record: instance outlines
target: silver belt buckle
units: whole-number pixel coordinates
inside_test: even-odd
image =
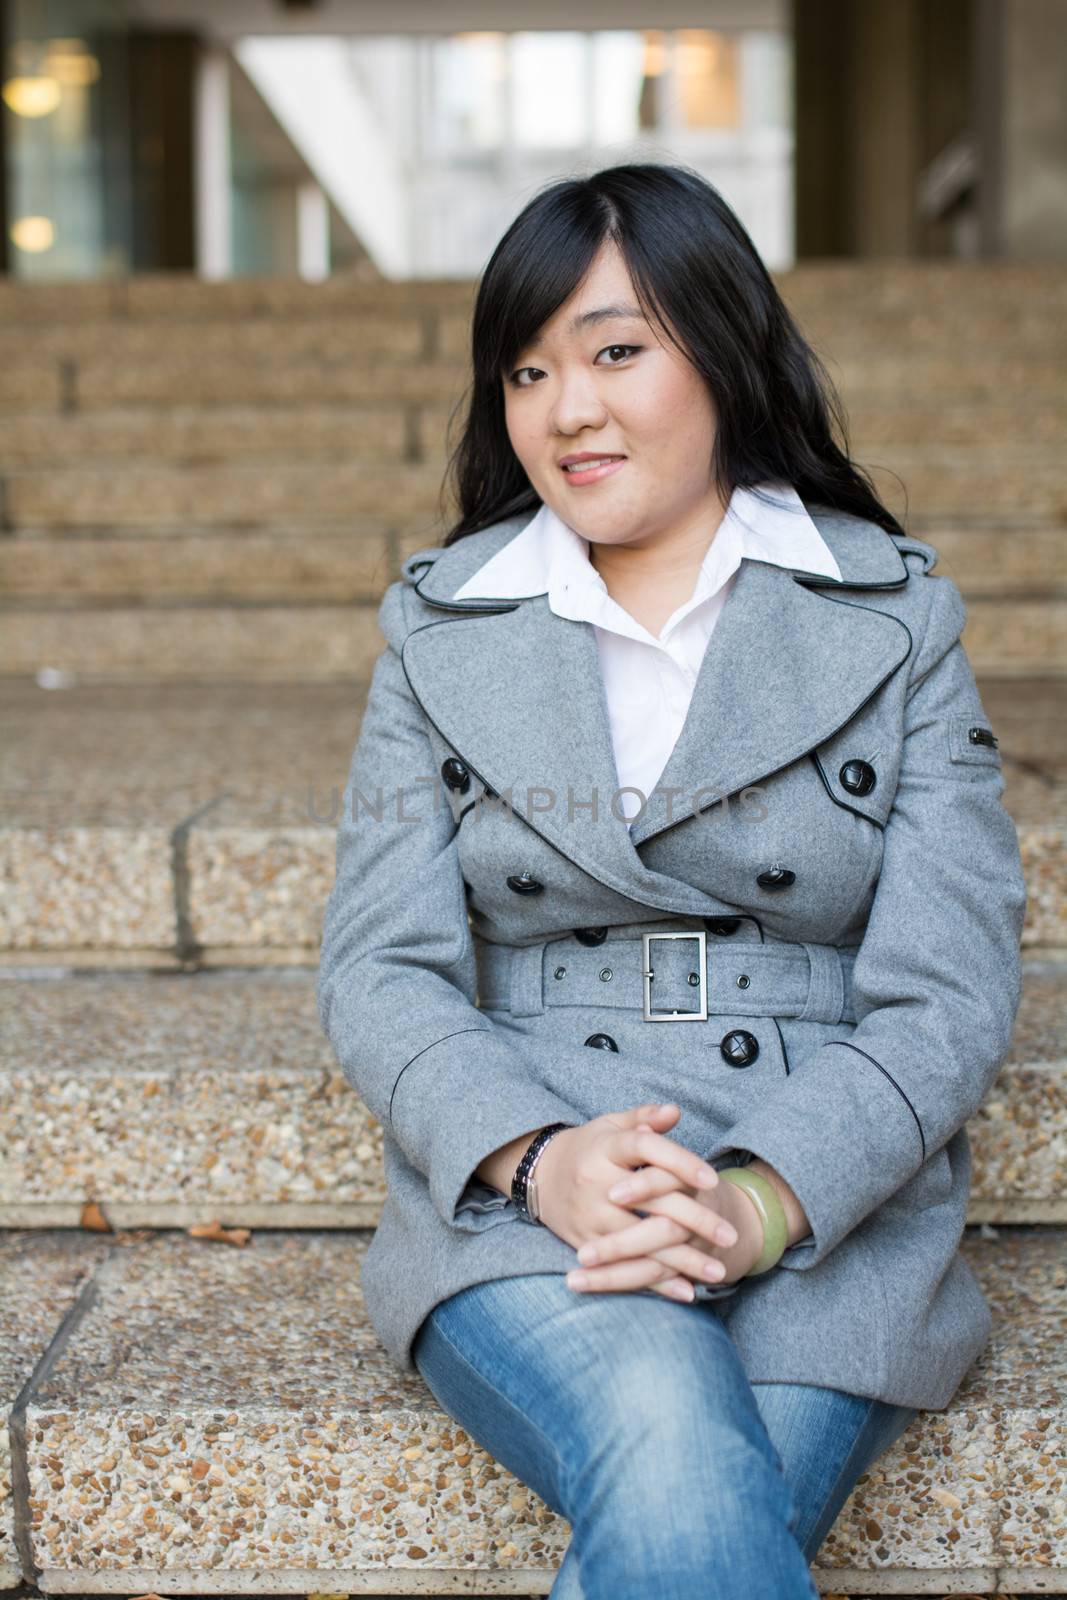
[[[642,934],[643,948],[643,1020],[650,1021],[665,1020],[708,1020],[706,949],[706,933],[703,929],[683,932],[649,933]],[[698,962],[700,1005],[697,1011],[667,1011],[654,1013],[651,1009],[651,984],[653,973],[650,947],[654,939],[697,939],[699,951]]]

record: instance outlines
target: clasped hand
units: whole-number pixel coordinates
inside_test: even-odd
[[[720,1178],[698,1155],[664,1135],[682,1113],[675,1104],[648,1104],[605,1114],[553,1136],[539,1160],[538,1174],[542,1222],[578,1250],[580,1268],[566,1276],[569,1287],[598,1291],[649,1288],[672,1299],[693,1300],[693,1281],[715,1284],[731,1283],[744,1276],[762,1251],[763,1232],[759,1214],[744,1191]]]

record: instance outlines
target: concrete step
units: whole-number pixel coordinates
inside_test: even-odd
[[[273,606],[297,612],[301,606],[330,602],[376,606],[386,585],[398,571],[396,532],[388,518],[353,518],[343,530],[298,525],[242,531],[162,535],[120,530],[109,536],[53,534],[37,530],[0,541],[0,591],[8,608],[28,608],[47,615],[66,608],[159,606]],[[1040,551],[1024,555],[1020,549],[1019,572],[1041,563]],[[156,613],[151,627],[168,627],[167,615]]]
[[[187,348],[185,352],[141,361],[117,362],[109,356],[67,361],[38,362],[28,357],[0,366],[0,412],[33,410],[46,413],[105,410],[134,406],[173,407],[289,406],[299,403],[360,405],[383,400],[389,406],[411,401],[451,404],[460,399],[467,378],[455,358],[394,360],[384,356],[361,362],[259,358],[205,358]]]
[[[254,361],[313,360],[326,363],[342,360],[364,363],[382,356],[411,359],[432,355],[436,309],[395,309],[385,304],[354,310],[344,317],[318,315],[284,319],[268,315],[186,321],[177,319],[153,320],[89,318],[78,322],[55,320],[26,328],[0,322],[0,361],[23,360],[30,349],[39,361],[77,362],[102,358],[110,362],[141,362],[187,356],[191,348],[207,359]]]
[[[146,320],[164,324],[176,321],[257,317],[325,317],[341,312],[396,311],[430,306],[453,309],[471,306],[474,289],[473,281],[452,278],[400,281],[348,272],[318,283],[277,276],[244,276],[224,281],[207,281],[189,273],[160,272],[106,280],[33,283],[7,278],[0,282],[0,323],[23,322],[40,324],[77,323],[90,319],[106,319],[118,322]]]
[[[0,1238],[9,1340],[0,1369],[10,1418],[12,1496],[6,1507],[8,1566],[49,1594],[140,1593],[188,1594],[293,1593],[547,1593],[568,1543],[571,1527],[444,1413],[418,1373],[403,1374],[381,1349],[362,1308],[358,1279],[366,1238],[344,1233],[264,1233],[235,1248],[173,1231],[142,1236],[13,1232]],[[1009,1230],[990,1240],[968,1232],[962,1245],[994,1308],[994,1336],[946,1411],[921,1414],[854,1489],[817,1557],[813,1570],[822,1593],[1035,1593],[1067,1588],[1063,1489],[1066,1270],[1063,1231]]]
[[[968,318],[1002,311],[1008,325],[1040,314],[1052,321],[1058,310],[1067,305],[1067,275],[1061,262],[967,261],[906,261],[897,258],[844,260],[839,258],[806,261],[774,275],[774,282],[795,316],[842,313],[861,321],[886,315],[905,317],[921,312],[965,325]]]
[[[145,605],[126,551],[119,552],[111,577],[131,584],[124,596],[102,595],[96,603],[43,604],[28,598],[0,612],[0,679],[25,680],[58,674],[86,684],[201,681],[211,677],[233,681],[347,682],[368,672],[382,646],[368,583],[380,592],[384,563],[368,549],[354,548],[351,569],[336,577],[336,564],[319,544],[301,564],[311,593],[299,604],[274,602],[275,574],[284,574],[300,557],[280,556],[276,544],[251,541],[249,561],[260,547],[268,563],[230,604],[165,590],[169,575],[183,572],[183,558],[198,553],[185,542],[159,561],[153,605]],[[988,595],[971,598],[963,639],[975,671],[992,681],[1067,676],[1067,599],[1009,599]],[[200,581],[225,585],[238,579],[241,552],[231,549],[215,560],[207,556]],[[63,563],[69,572],[76,563],[76,551]],[[151,558],[142,549],[141,572]],[[436,542],[433,537],[415,542],[418,547]],[[85,577],[91,578],[95,563],[88,563]]]
[[[237,526],[298,519],[341,519],[354,513],[405,516],[434,514],[442,487],[440,461],[380,460],[373,451],[353,448],[347,455],[304,462],[292,458],[159,464],[124,459],[99,466],[77,465],[58,471],[51,465],[5,472],[3,485],[6,522],[10,529],[98,529],[160,526],[180,531],[186,523]],[[1005,527],[1067,523],[1067,500],[1060,447],[1050,445],[999,453],[992,461],[966,451],[903,446],[865,463],[886,505],[897,516]]]
[[[163,465],[172,460],[192,465],[248,459],[276,460],[280,451],[304,458],[338,458],[445,459],[450,407],[409,393],[390,404],[385,398],[372,405],[340,400],[328,406],[312,395],[293,404],[188,405],[178,400],[170,406],[60,411],[49,406],[7,414],[0,440],[0,471],[49,465],[56,470],[116,457],[116,466]],[[996,397],[952,404],[901,404],[899,397],[862,398],[848,407],[852,452],[861,462],[875,453],[909,452],[936,462],[947,453],[985,457],[994,443],[999,455],[1022,465],[1067,444],[1067,401],[1005,404]]]
[[[847,305],[792,308],[802,335],[824,362],[830,359],[859,367],[869,362],[877,362],[889,351],[909,351],[921,370],[949,371],[953,357],[963,350],[973,358],[976,370],[1016,359],[1044,365],[1049,356],[1063,354],[1067,344],[1067,333],[1051,324],[1046,310],[1033,305],[1006,322],[999,322],[996,311],[973,312],[965,301],[953,316],[938,306],[912,305],[898,312],[871,313],[867,308]],[[465,360],[470,347],[470,313],[442,311],[437,315],[437,349]]]
[[[346,524],[354,514],[361,516],[429,518],[435,513],[442,484],[438,467],[419,463],[331,459],[307,464],[284,460],[199,466],[78,467],[58,473],[48,468],[6,474],[4,489],[8,526],[18,529],[160,528],[181,532],[188,526],[244,527],[306,519]]]
[[[1037,355],[1044,345],[1045,350],[1062,349],[1064,330],[1051,324],[1048,309],[1036,298],[1024,298],[1003,322],[991,304],[973,305],[965,291],[954,301],[928,301],[919,290],[897,305],[874,306],[809,299],[795,292],[786,300],[804,337],[819,353],[849,351],[874,353],[888,344],[903,343],[920,351],[946,351],[976,339],[985,354],[1003,356],[1013,349]]]
[[[306,522],[222,532],[208,527],[199,533],[171,534],[119,528],[107,533],[29,529],[0,541],[0,592],[7,605],[45,610],[96,605],[246,603],[296,606],[325,600],[370,603],[380,594],[385,574],[393,571],[391,551],[410,553],[424,545],[400,519],[366,517],[351,520],[342,531]],[[965,599],[1033,600],[1067,598],[1067,530],[1049,527],[994,530],[955,527],[919,532],[912,518],[912,531],[934,543],[939,552],[937,571],[953,577]]]
[[[107,354],[37,360],[23,352],[0,367],[0,410],[82,411],[137,406],[219,406],[341,402],[357,404],[379,396],[389,403],[414,399],[452,403],[461,398],[468,379],[469,327],[466,317],[457,320],[441,319],[432,351],[398,358],[383,353],[359,360],[356,355],[330,360],[261,353],[254,358],[199,355],[186,339],[183,349],[140,359]],[[1012,344],[999,351],[951,344],[944,352],[887,339],[868,351],[832,346],[822,354],[848,409],[914,394],[924,406],[938,399],[953,407],[981,402],[1062,405],[1067,388],[1062,357],[1044,347],[1029,353]]]
[[[24,974],[7,967],[0,985],[5,1020],[0,1037],[0,1227],[77,1227],[88,1202],[99,1204],[113,1228],[189,1226],[222,1217],[231,1225],[280,1228],[375,1226],[385,1194],[380,1127],[340,1071],[317,1018],[314,970],[214,971],[183,975],[106,972],[61,975],[55,968]],[[1026,961],[1023,998],[1010,1053],[984,1107],[969,1124],[974,1158],[970,1221],[999,1223],[1067,1223],[1067,962]]]
[[[0,544],[0,595],[5,605],[0,674],[20,677],[60,671],[94,682],[215,676],[239,679],[325,680],[364,672],[378,650],[377,599],[408,554],[440,540],[439,475],[430,464],[329,462],[311,465],[162,468],[121,473],[112,468],[14,474],[8,479],[8,508],[22,525]],[[969,605],[964,641],[977,671],[991,678],[1067,675],[1067,537],[1033,513],[1035,526],[1009,526],[1005,514],[989,513],[990,528],[915,516],[905,524],[937,545],[941,570],[956,579]],[[1009,515],[1022,519],[1028,513],[1021,495]]]
[[[208,360],[355,362],[359,366],[382,356],[411,360],[432,358],[438,354],[467,359],[471,342],[471,307],[429,302],[404,306],[386,301],[327,315],[248,314],[223,318],[87,318],[80,321],[0,322],[0,362],[25,360],[30,352],[39,362],[127,364],[183,358],[192,348]],[[973,312],[966,301],[951,315],[938,305],[910,304],[905,311],[858,312],[848,307],[805,308],[797,313],[801,332],[820,356],[853,361],[877,360],[888,349],[910,349],[921,363],[945,365],[962,346],[989,366],[1012,358],[1041,361],[1067,352],[1067,331],[1033,301],[1005,323],[998,311]]]
[[[417,308],[470,309],[476,287],[473,280],[447,278],[397,282],[368,274],[346,273],[317,284],[274,276],[247,276],[220,282],[205,281],[187,273],[156,273],[110,280],[30,283],[6,278],[0,286],[0,322],[80,322],[87,319],[150,320],[161,323],[199,319],[269,316],[274,319]],[[846,311],[870,318],[935,313],[939,321],[995,312],[1002,326],[1039,315],[1052,325],[1057,311],[1067,308],[1067,273],[1058,262],[965,262],[946,260],[846,260],[817,258],[771,274],[781,294],[799,316]]]
[[[282,605],[245,603],[233,606],[197,605],[105,607],[95,609],[43,608],[4,612],[0,645],[0,680],[57,677],[101,685],[109,683],[238,681],[343,684],[368,675],[382,646],[376,624],[376,605],[329,604]]]
[[[1067,398],[1043,397],[1036,403],[1020,395],[1009,403],[995,393],[958,400],[947,398],[931,403],[908,387],[901,393],[871,393],[860,386],[845,396],[852,456],[862,463],[874,453],[902,449],[987,454],[991,448],[1011,453],[1067,444]],[[447,407],[427,405],[419,409],[420,456],[443,451],[449,416]],[[45,419],[36,419],[36,426],[46,425]]]
[[[171,408],[102,410],[54,415],[32,410],[6,417],[0,439],[0,472],[48,465],[53,472],[113,458],[113,471],[180,462],[187,467],[246,460],[275,461],[284,456],[306,459],[402,460],[414,458],[408,432],[417,424],[421,411],[416,403],[326,405],[312,399],[295,406],[198,406],[177,404]],[[446,415],[436,406],[433,415]]]
[[[4,827],[0,834],[6,895],[0,903],[0,946],[11,960],[98,966],[267,965],[308,963],[316,958],[323,906],[332,883],[336,826],[366,689],[347,675],[336,682],[249,684],[213,681],[209,662],[202,682],[59,687],[12,681],[0,683],[0,718],[7,734],[0,756]],[[1006,804],[1018,827],[1030,898],[1023,940],[1030,954],[1067,947],[1067,768],[1061,684],[1051,680],[1024,680],[1002,685],[982,681],[983,697],[1003,755]],[[366,649],[366,673],[382,647],[377,641]],[[309,651],[324,648],[308,634]]]

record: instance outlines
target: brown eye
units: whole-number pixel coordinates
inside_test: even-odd
[[[618,344],[614,344],[603,349],[599,354],[603,354],[611,352],[621,351],[627,354],[636,353],[642,348],[636,345]],[[614,365],[620,364],[613,361],[607,364]]]

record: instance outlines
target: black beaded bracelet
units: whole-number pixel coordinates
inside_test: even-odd
[[[555,1134],[571,1125],[559,1122],[542,1129],[534,1136],[518,1164],[511,1185],[511,1198],[521,1217],[530,1222],[540,1222],[535,1185],[531,1195],[530,1183],[534,1168],[545,1146]],[[529,1203],[532,1198],[533,1206]]]

